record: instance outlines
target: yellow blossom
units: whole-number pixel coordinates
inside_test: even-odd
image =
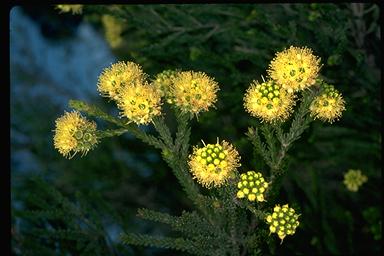
[[[299,215],[295,213],[294,209],[289,207],[287,203],[281,207],[278,205],[274,207],[274,211],[272,214],[268,214],[265,219],[266,221],[270,226],[270,232],[273,233],[277,233],[278,237],[280,238],[282,242],[286,235],[293,235],[299,223],[298,219]]]
[[[101,74],[98,79],[98,90],[102,96],[112,98],[110,99],[117,100],[119,97],[119,93],[123,88],[128,86],[132,86],[145,83],[145,78],[146,76],[142,69],[139,65],[132,62],[125,62],[127,63],[121,61],[111,65],[110,67],[105,68]]]
[[[271,123],[277,121],[283,121],[287,119],[292,111],[293,107],[295,103],[294,99],[294,95],[286,92],[286,90],[272,80],[262,83],[261,84],[256,81],[253,81],[247,91],[244,97],[244,106],[247,112],[251,114],[252,116],[257,117],[264,121]]]
[[[75,5],[56,5],[56,8],[60,10],[60,12],[72,12],[72,14],[80,14],[82,13],[83,5],[79,4]]]
[[[217,82],[202,72],[187,71],[185,72],[179,72],[175,79],[173,84],[171,88],[171,93],[175,100],[174,104],[180,108],[184,112],[189,112],[195,114],[197,114],[203,111],[207,111],[209,107],[213,106],[217,99],[216,93],[219,89]]]
[[[320,68],[320,58],[314,56],[311,49],[304,47],[303,48],[291,46],[290,48],[277,53],[274,59],[270,62],[268,73],[272,79],[273,79],[285,89],[290,93],[302,90],[309,87],[314,84],[318,75]]]
[[[335,89],[333,85],[329,85],[323,82],[323,92],[318,96],[314,99],[310,106],[310,112],[311,116],[315,119],[319,119],[323,121],[327,121],[331,123],[337,120],[341,117],[342,113],[345,109],[345,102],[340,93]]]
[[[152,121],[153,117],[157,116],[161,114],[161,98],[158,90],[152,86],[146,83],[143,83],[124,87],[119,93],[119,97],[117,100],[117,105],[121,112],[121,116],[127,117],[131,121],[135,122],[137,124],[146,124]]]
[[[124,27],[122,22],[118,19],[113,16],[107,14],[103,14],[101,18],[102,23],[104,27],[104,29],[105,37],[107,41],[112,48],[116,48],[122,44],[123,40],[121,36]]]
[[[357,192],[360,186],[368,180],[367,176],[363,175],[361,171],[362,170],[356,170],[350,169],[349,171],[344,174],[344,178],[343,182],[347,189],[353,192]]]
[[[193,152],[189,157],[189,164],[190,170],[194,177],[199,183],[208,188],[212,187],[219,187],[225,183],[233,175],[236,170],[236,168],[240,166],[240,157],[237,151],[232,145],[225,141],[220,142],[218,140],[216,144],[210,144],[206,145],[202,148],[194,147]],[[238,195],[240,197],[242,196]]]
[[[54,131],[54,135],[53,139],[54,143],[54,146],[64,157],[71,158],[79,152],[83,155],[87,154],[87,152],[95,147],[97,143],[96,128],[96,123],[92,121],[88,121],[86,118],[82,117],[80,113],[76,111],[71,112],[67,112],[61,117],[56,120],[56,127]]]

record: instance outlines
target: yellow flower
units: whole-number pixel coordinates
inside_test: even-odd
[[[175,104],[184,112],[190,112],[194,114],[197,114],[202,111],[207,111],[209,107],[215,103],[217,99],[216,93],[219,89],[218,84],[211,78],[202,72],[187,71],[185,72],[179,72],[175,79],[173,84],[171,88],[171,93],[175,100]]]
[[[281,242],[282,242],[286,235],[293,235],[299,223],[298,219],[299,215],[295,213],[294,209],[289,207],[288,204],[281,206],[277,205],[274,208],[274,212],[271,214],[267,215],[265,219],[266,221],[270,226],[270,233],[276,233],[281,240]]]
[[[123,23],[121,22],[113,16],[107,14],[103,14],[101,18],[104,27],[105,33],[105,37],[107,41],[112,48],[115,48],[121,45],[123,41],[121,34],[123,31]]]
[[[96,128],[96,123],[92,121],[88,121],[86,118],[82,117],[80,113],[76,111],[71,112],[67,112],[61,117],[56,120],[56,127],[54,131],[54,146],[64,157],[71,158],[78,152],[82,152],[82,156],[95,147],[97,143]]]
[[[277,121],[282,121],[286,120],[289,116],[295,103],[294,99],[294,95],[286,92],[286,90],[272,80],[262,83],[261,84],[256,81],[253,81],[247,91],[244,97],[244,106],[247,112],[251,114],[252,116],[257,117],[264,121],[271,123]]]
[[[174,97],[171,92],[171,89],[173,85],[175,79],[178,73],[177,71],[173,70],[164,70],[164,71],[156,75],[156,76],[153,82],[152,82],[155,87],[158,88],[161,95],[161,97],[165,97],[168,103],[172,104],[173,102],[174,104]]]
[[[257,201],[261,202],[265,201],[264,199],[264,195],[268,187],[268,183],[265,181],[260,172],[250,171],[246,173],[241,174],[240,179],[237,185],[238,190],[237,195],[238,198],[243,198],[246,196],[248,200],[252,202],[256,200]]]
[[[98,79],[98,90],[102,96],[112,98],[110,99],[117,100],[119,97],[119,93],[124,87],[131,86],[144,83],[146,75],[143,73],[142,68],[138,65],[132,62],[117,62],[109,67],[104,69]]]
[[[146,83],[143,83],[124,87],[119,93],[119,97],[117,100],[117,105],[121,112],[121,116],[127,117],[131,121],[135,122],[137,124],[146,124],[150,122],[152,118],[161,114],[161,98],[158,90],[152,86]]]
[[[75,5],[56,5],[56,8],[60,10],[62,12],[70,12],[71,10],[72,14],[81,14],[82,12],[83,5],[79,4]]]
[[[312,50],[305,47],[301,48],[292,46],[290,48],[277,53],[274,59],[270,62],[268,73],[270,77],[280,84],[290,93],[302,90],[309,87],[314,84],[318,75],[320,68],[320,59],[312,54]]]
[[[232,145],[225,141],[220,142],[218,140],[216,144],[210,144],[206,145],[202,148],[194,147],[193,152],[189,157],[190,161],[189,162],[190,170],[194,177],[199,183],[208,188],[212,187],[219,187],[225,183],[230,177],[232,177],[237,167],[241,166],[239,162],[240,161],[240,157],[237,151]]]
[[[323,92],[312,101],[310,108],[310,112],[311,116],[315,119],[319,119],[323,121],[327,121],[331,123],[337,120],[341,117],[342,113],[345,109],[345,102],[340,93],[335,89],[333,85],[329,85],[323,82]]]
[[[343,182],[347,189],[353,192],[357,192],[360,186],[368,180],[367,176],[366,176],[361,173],[361,170],[356,170],[350,169],[349,171],[344,174],[344,178]]]

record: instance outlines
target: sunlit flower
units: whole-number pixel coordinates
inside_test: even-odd
[[[121,112],[121,116],[127,117],[131,121],[135,122],[137,124],[146,124],[152,121],[153,117],[157,116],[161,114],[161,98],[158,90],[152,86],[146,83],[142,84],[138,84],[124,87],[119,93],[119,97],[117,100],[117,105]]]
[[[171,88],[171,93],[175,100],[175,104],[184,112],[189,112],[195,114],[197,114],[203,111],[207,111],[209,107],[213,106],[217,99],[216,93],[219,89],[218,84],[211,78],[202,72],[187,71],[185,72],[179,72],[174,81],[173,85]]]
[[[335,89],[333,85],[329,85],[323,82],[323,92],[318,96],[314,99],[310,106],[310,112],[311,116],[315,119],[319,119],[323,121],[328,121],[330,124],[341,117],[342,113],[345,109],[345,102],[340,93]]]
[[[199,183],[208,188],[212,187],[219,187],[225,183],[228,179],[234,175],[236,168],[240,166],[240,157],[238,153],[234,147],[226,141],[222,141],[220,144],[219,141],[215,144],[210,144],[206,145],[202,148],[194,147],[193,152],[189,157],[190,161],[189,162],[190,170],[194,177]]]
[[[283,121],[287,119],[292,111],[293,107],[295,103],[294,99],[294,95],[286,92],[286,90],[272,80],[267,81],[260,84],[255,80],[248,89],[244,97],[244,106],[247,112],[251,114],[252,116],[260,118],[262,120],[270,123],[276,121]]]
[[[237,194],[237,198],[245,198],[252,202],[256,200],[257,201],[261,202],[265,201],[264,196],[266,191],[268,187],[268,184],[264,179],[261,173],[253,171],[249,171],[246,173],[241,174],[240,179],[237,185],[238,190]]]
[[[269,225],[270,234],[271,233],[276,233],[281,240],[281,242],[282,242],[286,235],[293,235],[299,223],[298,219],[299,215],[294,212],[296,211],[292,208],[288,207],[288,204],[281,206],[280,208],[280,205],[276,205],[272,214],[267,215],[266,220],[266,221]]]
[[[118,19],[111,15],[105,14],[100,17],[104,27],[104,29],[105,37],[107,41],[112,48],[116,48],[122,44],[123,40],[121,36],[124,27],[122,22]]]
[[[174,103],[174,97],[171,91],[171,89],[174,83],[174,79],[175,79],[178,73],[178,71],[172,70],[164,70],[164,71],[156,75],[156,76],[153,82],[152,82],[155,87],[158,88],[162,97],[165,97],[166,101],[171,104]]]
[[[363,175],[361,171],[362,170],[356,170],[350,169],[349,171],[344,174],[344,178],[343,182],[347,189],[353,192],[357,192],[360,186],[368,180],[367,176]]]
[[[82,13],[83,5],[79,4],[75,5],[56,5],[57,10],[58,9],[62,12],[72,12],[72,14],[80,14]]]
[[[312,54],[312,50],[305,47],[301,48],[292,46],[290,48],[277,53],[274,59],[270,63],[268,72],[271,78],[275,80],[278,83],[290,93],[302,90],[309,87],[314,84],[318,75],[320,68],[320,59]]]
[[[119,93],[122,88],[129,86],[135,86],[133,85],[143,84],[146,76],[142,69],[139,65],[132,62],[125,62],[127,63],[121,61],[111,65],[110,67],[105,68],[101,74],[98,79],[98,90],[102,96],[112,98],[110,99],[117,100],[119,97]]]
[[[61,117],[56,120],[56,127],[54,131],[54,146],[64,157],[71,158],[77,153],[79,152],[83,155],[87,154],[87,152],[95,147],[98,141],[96,134],[96,123],[92,121],[88,121],[86,118],[82,117],[80,113],[76,111],[71,112],[67,112]]]

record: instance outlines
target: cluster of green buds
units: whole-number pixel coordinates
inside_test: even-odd
[[[323,92],[327,97],[332,98],[336,98],[340,96],[340,94],[334,87],[334,86],[323,82],[323,88],[324,86]]]
[[[272,103],[278,104],[280,103],[279,94],[280,86],[279,86],[271,80],[270,81],[262,83],[257,89],[257,90],[260,94],[260,99],[256,102],[259,104],[268,104],[265,106],[269,109],[273,108],[273,105],[268,101],[272,101]]]
[[[174,97],[171,92],[171,88],[173,84],[173,82],[178,73],[178,71],[174,70],[164,70],[164,71],[156,75],[155,80],[154,78],[153,84],[155,87],[159,89],[161,96],[166,98],[166,101],[170,104],[174,103]]]
[[[310,109],[310,113],[313,118],[332,123],[333,122],[341,117],[342,113],[345,109],[345,102],[340,93],[335,89],[333,85],[328,84],[324,82],[322,82],[323,91],[320,95],[315,98],[311,104]]]
[[[294,212],[296,211],[292,208],[288,207],[288,204],[281,206],[277,205],[275,206],[272,214],[267,215],[266,220],[269,225],[270,232],[272,233],[276,233],[281,240],[282,242],[286,235],[293,235],[299,223],[298,219],[299,215]]]
[[[202,148],[197,151],[197,159],[201,164],[206,165],[208,170],[212,171],[217,170],[215,171],[220,171],[220,169],[226,167],[227,165],[227,161],[225,160],[228,153],[228,151],[223,149],[222,145],[217,144],[213,145],[214,144],[208,144],[206,147]]]
[[[241,174],[240,179],[240,180],[237,185],[238,189],[239,189],[237,193],[237,198],[246,198],[250,201],[252,202],[256,200],[260,202],[261,202],[265,201],[264,196],[265,191],[268,187],[268,183],[265,181],[260,172],[250,171],[246,173]]]

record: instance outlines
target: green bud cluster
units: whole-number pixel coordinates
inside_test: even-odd
[[[272,101],[275,105],[280,103],[280,96],[279,98],[280,92],[280,86],[271,80],[262,83],[257,86],[257,91],[259,94],[259,98],[257,101],[258,104],[264,104],[262,105],[268,104],[265,106],[269,109],[273,108],[273,104],[271,104]]]
[[[78,127],[79,128],[75,131],[73,135],[77,142],[76,149],[78,151],[86,153],[87,152],[94,148],[98,142],[96,134],[96,129],[92,123],[86,123],[82,126]]]
[[[323,83],[323,95],[326,95],[326,97],[331,98],[336,98],[340,96],[340,93],[335,89],[333,85],[328,85],[330,84]]]
[[[211,171],[215,170],[214,171],[218,172],[223,168],[227,166],[228,164],[226,160],[228,153],[228,151],[224,149],[221,145],[217,144],[213,145],[214,144],[209,144],[203,148],[199,149],[197,152],[197,159],[201,164],[206,165],[208,170]]]
[[[164,70],[164,71],[156,75],[155,79],[153,82],[156,87],[159,88],[161,96],[165,97],[168,103],[172,104],[174,101],[174,96],[172,96],[171,91],[171,87],[175,78],[176,77],[178,72],[174,70]]]
[[[240,180],[237,185],[237,186],[239,190],[237,193],[237,198],[244,198],[246,197],[249,201],[253,201],[252,202],[256,200],[260,202],[265,201],[264,196],[265,192],[268,187],[268,183],[265,181],[260,172],[250,171],[247,172],[240,175]]]
[[[296,211],[292,208],[289,208],[287,203],[281,207],[277,204],[274,208],[274,212],[266,217],[266,221],[270,226],[269,228],[271,233],[277,233],[277,234],[282,241],[286,235],[293,235],[299,223],[298,219],[299,215],[294,212]]]

